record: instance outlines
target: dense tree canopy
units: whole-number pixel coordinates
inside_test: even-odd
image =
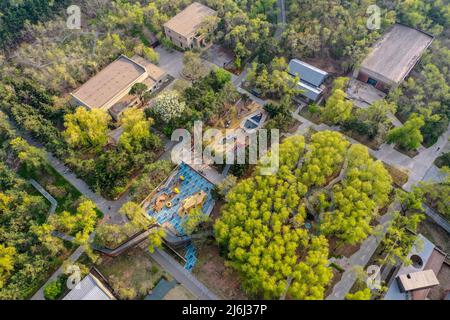
[[[101,148],[107,143],[108,137],[107,135],[108,131],[108,124],[111,119],[109,115],[104,111],[97,109],[88,110],[83,107],[78,107],[74,114],[67,114],[65,117],[65,128],[64,137],[69,145],[74,148]]]
[[[402,148],[408,150],[413,150],[418,148],[423,140],[423,137],[420,130],[425,123],[422,116],[415,114],[413,114],[404,124],[403,126],[394,128],[388,132],[387,141],[390,143],[396,143]]]
[[[327,264],[328,258],[328,242],[324,235],[336,237],[343,242],[354,244],[363,241],[372,231],[370,224],[379,209],[387,203],[391,187],[391,178],[381,163],[370,158],[367,148],[361,145],[350,145],[339,132],[324,131],[312,135],[310,143],[306,143],[302,136],[294,136],[286,139],[280,146],[280,167],[275,175],[267,176],[256,175],[241,181],[227,194],[221,217],[215,224],[215,232],[217,241],[227,249],[227,255],[232,265],[244,276],[244,286],[250,293],[268,298],[277,298],[286,293],[290,297],[296,299],[322,299],[326,288],[332,276]],[[308,232],[304,225],[307,213],[319,219],[321,235]],[[321,191],[322,195],[318,197],[321,203],[311,202],[310,194],[314,191]]]
[[[334,234],[337,238],[346,243],[353,244],[360,243],[371,233],[372,229],[370,223],[377,214],[377,209],[385,206],[388,201],[391,188],[392,180],[388,172],[384,167],[381,161],[374,161],[370,156],[366,147],[359,145],[354,145],[349,148],[347,155],[347,168],[344,168],[344,178],[337,184],[333,186],[333,204],[334,210],[325,212],[323,220],[321,224],[321,229],[327,234]]]

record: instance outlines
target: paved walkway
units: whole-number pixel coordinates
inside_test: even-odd
[[[44,293],[44,289],[46,285],[50,282],[57,280],[59,276],[64,272],[62,265],[61,267],[57,269],[57,270],[37,292],[32,296],[31,300],[45,300]],[[80,245],[68,259],[69,260],[73,262],[77,261],[79,258],[84,252],[84,248]]]
[[[420,150],[418,155],[412,158],[394,149],[393,146],[386,143],[380,146],[379,150],[374,150],[368,147],[369,153],[378,159],[383,161],[388,164],[401,169],[408,171],[409,175],[409,178],[407,182],[402,188],[409,192],[413,186],[423,179],[432,166],[436,158],[440,156],[445,148],[447,148],[449,143],[448,140],[450,136],[450,124],[447,130],[438,140],[434,145],[428,148],[423,148]],[[339,131],[339,127],[335,126],[331,127],[323,123],[318,125],[301,116],[299,113],[301,109],[300,107],[297,111],[292,114],[295,119],[302,122],[297,131],[297,133],[302,134],[306,133],[310,127],[317,131],[322,131],[326,130]],[[349,137],[347,137],[350,142],[355,143],[359,143],[359,142]]]
[[[156,249],[154,253],[149,255],[167,271],[180,283],[186,288],[190,291],[201,300],[220,300],[220,298],[212,292],[202,283],[198,280],[189,272],[185,269],[174,259],[163,250]]]
[[[392,220],[394,212],[400,209],[399,203],[393,203],[389,208],[387,213],[380,218],[379,222],[382,227],[380,232],[375,235],[369,236],[361,245],[360,249],[348,259],[348,263],[353,267],[344,272],[340,281],[335,285],[331,294],[325,300],[344,300],[346,295],[353,286],[357,278],[357,274],[354,269],[355,266],[361,266],[364,268],[375,252],[381,240],[387,232],[387,229]]]
[[[58,204],[55,198],[48,193],[36,180],[32,179],[29,180],[29,181],[33,186],[35,188],[50,202],[51,206],[51,207],[49,210],[49,215],[51,215],[55,213],[56,209]]]

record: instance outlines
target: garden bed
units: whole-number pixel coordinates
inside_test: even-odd
[[[402,170],[400,169],[383,162],[383,164],[391,176],[395,185],[398,187],[402,187],[408,181],[409,175]]]
[[[117,296],[121,299],[143,299],[158,282],[165,272],[162,269],[156,262],[152,260],[149,254],[145,250],[138,248],[134,248],[117,257],[113,258],[104,256],[101,263],[96,266],[105,277]]]
[[[217,245],[213,244],[205,244],[197,248],[198,261],[192,273],[202,282],[208,285],[208,288],[222,298],[232,300],[239,300],[248,299],[241,286],[241,280],[238,273],[225,265],[226,261],[219,253],[219,249]]]
[[[416,150],[406,150],[396,145],[394,148],[397,151],[411,158],[413,158],[419,154],[420,153]]]

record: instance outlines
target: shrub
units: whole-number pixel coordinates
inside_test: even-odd
[[[60,280],[57,280],[50,282],[45,286],[44,291],[44,295],[45,299],[50,300],[56,300],[61,296],[62,292],[62,285]]]

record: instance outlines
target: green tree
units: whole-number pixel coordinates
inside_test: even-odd
[[[408,266],[411,262],[409,255],[415,242],[416,242],[417,236],[415,233],[419,224],[425,217],[423,214],[402,215],[396,211],[392,222],[389,226],[386,234],[381,243],[382,253],[384,256],[383,263],[387,262],[394,265],[399,261]]]
[[[149,235],[149,244],[148,249],[150,253],[154,253],[156,249],[161,247],[163,243],[163,240],[166,234],[164,229],[162,228],[154,228],[152,232]]]
[[[90,148],[101,148],[108,142],[108,124],[110,120],[110,116],[104,111],[97,109],[88,110],[83,107],[78,107],[74,114],[68,114],[64,117],[65,121],[64,124],[66,129],[63,134],[68,144],[73,148],[87,147]]]
[[[16,253],[16,249],[13,247],[9,247],[2,244],[0,244],[0,288],[2,288],[5,280],[6,280],[9,275],[14,268],[14,261]]]
[[[113,224],[103,224],[98,227],[97,226],[94,242],[98,245],[110,248],[114,248],[124,242],[128,237],[124,227],[119,225]]]
[[[191,235],[196,232],[201,224],[210,221],[210,220],[209,216],[203,213],[201,209],[192,209],[187,216],[183,221],[182,225],[183,229],[187,235]]]
[[[326,121],[330,121],[334,124],[341,124],[350,118],[352,111],[353,105],[351,101],[346,99],[345,86],[349,79],[341,77],[336,79],[333,85],[333,88],[331,96],[327,100],[324,108],[322,112],[322,116]]]
[[[10,146],[11,148],[18,158],[28,171],[34,171],[38,170],[43,167],[45,157],[43,151],[35,147],[28,144],[23,138],[17,137],[10,141]]]
[[[234,175],[230,174],[228,176],[217,185],[216,190],[218,194],[221,198],[225,198],[226,196],[232,188],[236,185],[237,181],[237,179]]]
[[[144,94],[148,91],[148,87],[146,84],[142,83],[135,83],[131,88],[129,93],[132,95],[137,96],[142,105],[143,102],[143,98]]]
[[[184,53],[183,59],[183,63],[182,76],[191,81],[196,81],[203,77],[207,75],[208,69],[205,64],[205,62],[201,59],[199,54],[192,51],[188,51]]]
[[[413,150],[418,148],[423,140],[423,137],[420,130],[425,123],[422,116],[415,114],[413,114],[402,126],[391,129],[388,133],[387,139],[388,143],[396,143],[402,148],[408,150]]]
[[[347,299],[345,300],[370,300],[371,298],[371,291],[369,288],[365,288],[362,290],[358,291],[354,293],[348,293],[345,298]]]
[[[44,295],[45,299],[50,300],[56,300],[61,296],[62,292],[62,285],[60,280],[56,280],[49,282],[44,288]]]

